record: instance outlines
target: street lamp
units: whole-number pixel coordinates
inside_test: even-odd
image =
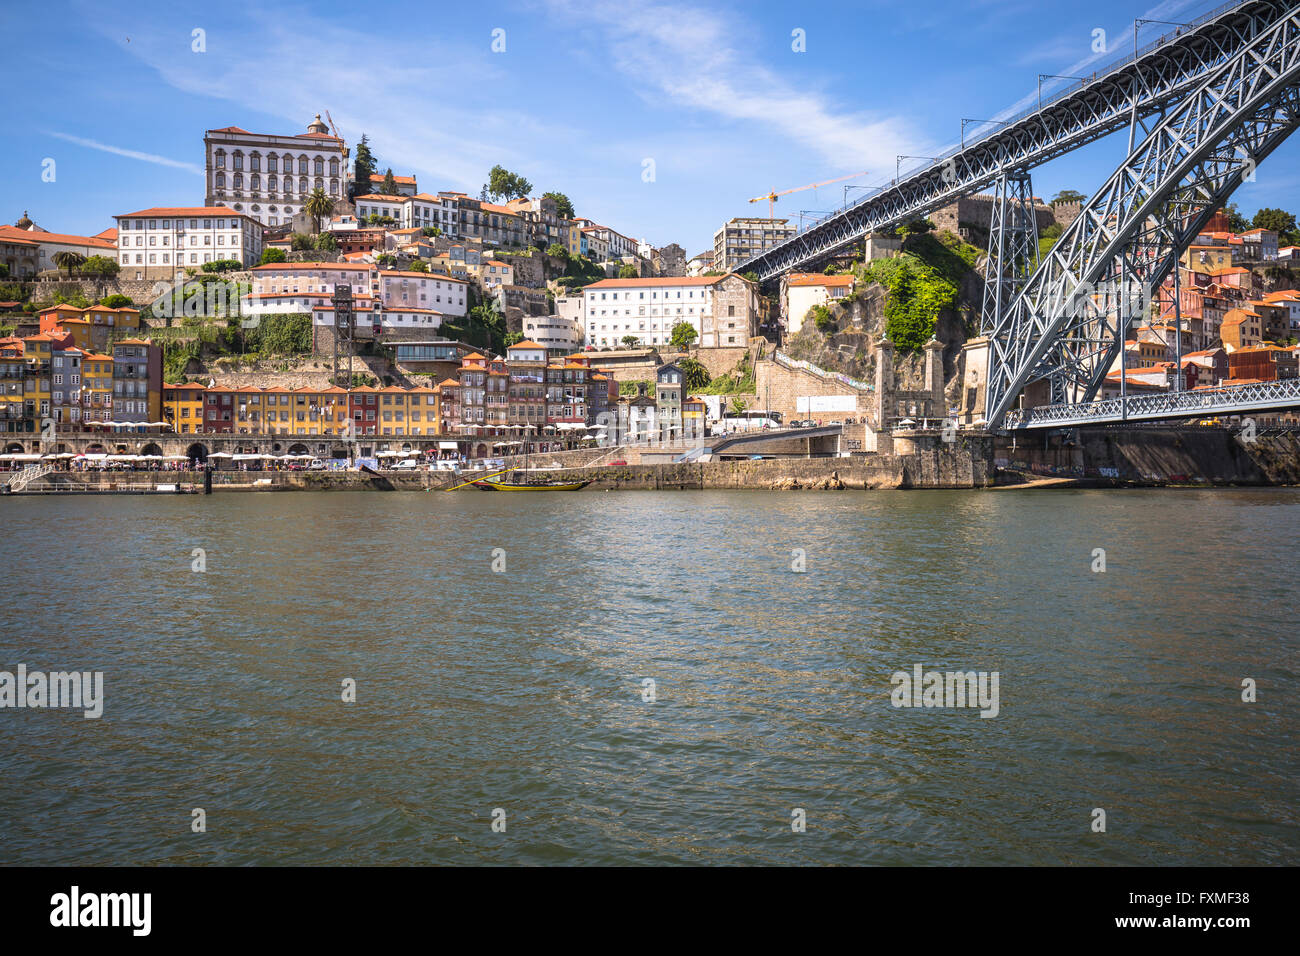
[[[1087,78],[1072,76],[1049,74],[1040,74],[1038,76],[1038,111],[1042,111],[1042,80],[1046,78],[1061,78],[1083,81]]]
[[[847,208],[847,192],[852,189],[868,189],[875,188],[870,185],[845,185],[843,188],[842,208]]]
[[[896,158],[896,171],[895,184],[897,184],[901,175],[901,160],[905,158],[909,158],[929,160],[932,162],[938,162],[938,158],[929,156],[903,155],[898,155]]]
[[[968,124],[985,124],[992,123],[1003,126],[1009,125],[1008,121],[1001,121],[989,119],[981,119],[963,118],[961,121],[961,145],[964,150],[965,145],[964,136]]]

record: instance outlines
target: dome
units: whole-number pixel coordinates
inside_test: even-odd
[[[314,122],[307,127],[308,132],[325,134],[329,132],[327,125],[321,120],[320,114],[316,114]]]
[[[22,229],[31,229],[34,224],[28,216],[27,210],[24,210],[22,217],[15,223],[15,227]]]

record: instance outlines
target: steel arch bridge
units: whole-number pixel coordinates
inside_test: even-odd
[[[990,258],[1024,246],[1024,223],[1019,224],[1020,241],[1007,241],[999,230],[1015,228],[1016,214],[1005,215],[1009,191],[1023,199],[1029,168],[1127,127],[1130,153],[1030,277],[1016,273],[1013,263],[990,261],[988,272],[997,294],[986,295],[984,325],[991,341],[986,406],[988,427],[1060,427],[1045,410],[1008,414],[1021,389],[1031,380],[1049,378],[1053,404],[1091,404],[1111,364],[1120,353],[1135,294],[1149,294],[1172,268],[1181,252],[1246,176],[1300,124],[1300,8],[1287,1],[1242,0],[1220,8],[1008,122],[994,132],[865,197],[839,214],[739,265],[737,271],[756,271],[762,280],[824,260],[870,234],[918,218],[965,195],[995,185],[1001,218],[997,214]],[[1118,408],[1091,408],[1088,421],[1167,416],[1121,402]],[[1239,396],[1252,407],[1276,407],[1253,394]],[[1216,395],[1215,409],[1246,407]]]

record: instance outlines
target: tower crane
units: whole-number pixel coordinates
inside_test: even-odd
[[[782,196],[843,181],[868,175],[868,172],[861,172],[781,191],[773,191],[768,194],[749,199],[748,202],[752,203],[766,200],[769,204],[769,219],[774,219],[773,204]]]

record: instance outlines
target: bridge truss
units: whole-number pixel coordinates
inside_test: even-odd
[[[1021,390],[1030,380],[1049,379],[1052,404],[1091,403],[1120,354],[1130,323],[1143,320],[1148,303],[1181,254],[1247,175],[1300,125],[1300,9],[1296,7],[1258,35],[1159,120],[1087,204],[1008,307],[993,318],[986,404],[989,427],[998,427]]]
[[[1189,244],[1245,178],[1300,124],[1300,8],[1291,0],[1237,0],[1210,13],[1005,123],[997,130],[864,197],[853,206],[736,267],[765,279],[835,256],[867,235],[895,227],[979,190],[994,186],[994,209],[981,330],[990,341],[986,403],[988,427],[1047,427],[1058,416],[1061,424],[1230,412],[1300,406],[1289,385],[1218,391],[1208,404],[1199,389],[1192,400],[1173,393],[1128,398],[1123,374],[1117,404],[1094,401],[1110,368],[1123,357],[1123,345],[1133,321],[1144,321],[1159,286]],[[1026,263],[1038,258],[1029,169],[1127,126],[1128,155],[1030,276]],[[1046,379],[1054,411],[1008,414],[1026,384]]]
[[[1234,0],[1103,70],[1058,92],[1035,107],[1005,121],[989,134],[949,151],[921,168],[867,194],[837,214],[735,267],[736,272],[755,272],[763,282],[789,271],[809,268],[836,255],[875,232],[888,230],[991,186],[1006,175],[1024,171],[1169,109],[1288,13],[1292,4],[1281,0]]]

